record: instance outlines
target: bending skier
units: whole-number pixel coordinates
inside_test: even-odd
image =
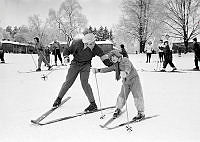
[[[116,109],[113,115],[114,119],[115,118],[121,113],[121,110],[125,104],[127,100],[129,93],[132,92],[134,98],[134,102],[138,112],[138,115],[133,118],[133,120],[143,120],[141,119],[145,118],[144,109],[144,103],[142,87],[140,81],[139,76],[136,70],[130,60],[126,57],[123,58],[121,54],[116,50],[114,50],[110,52],[109,57],[110,59],[113,63],[113,65],[109,67],[97,69],[98,68],[93,68],[93,73],[104,73],[114,71],[116,72],[116,78],[117,82],[121,77],[123,85],[122,83],[121,91],[117,99],[116,105]]]
[[[97,105],[96,105],[91,86],[88,82],[89,74],[90,73],[91,61],[94,56],[98,55],[106,66],[111,66],[112,64],[109,59],[108,56],[103,53],[103,51],[95,42],[96,39],[94,34],[90,33],[86,33],[83,39],[79,39],[73,40],[71,44],[68,48],[64,48],[63,55],[64,56],[64,60],[66,63],[69,62],[69,55],[72,54],[74,58],[71,62],[70,67],[68,70],[68,75],[67,73],[66,79],[61,88],[57,98],[56,99],[53,105],[53,107],[57,107],[60,105],[61,101],[65,94],[72,85],[79,74],[80,74],[80,78],[82,87],[90,103],[90,104],[85,110],[86,112],[90,111],[94,111],[97,110]]]

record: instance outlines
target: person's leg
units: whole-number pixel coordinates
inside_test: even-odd
[[[60,51],[59,50],[58,57],[62,65],[62,59]]]
[[[199,69],[198,63],[198,59],[196,55],[195,54],[195,59],[194,60],[195,64],[195,68],[193,69]]]
[[[57,51],[56,48],[54,52],[56,53],[54,54],[55,60],[55,64],[57,67]]]
[[[137,116],[134,117],[133,120],[140,120],[144,118],[145,117],[144,110],[144,101],[142,88],[141,83],[139,77],[140,76],[133,78],[132,83],[131,91],[133,95],[134,101],[135,106],[138,112]]]
[[[149,53],[149,62],[150,64],[151,56],[152,53]]]
[[[148,53],[146,53],[146,63],[148,63]]]
[[[90,70],[90,64],[87,64],[85,65],[81,68],[80,75],[81,84],[84,91],[90,103],[90,105],[85,109],[86,113],[88,111],[93,111],[97,110],[97,107],[94,97],[91,86],[90,85],[88,82]]]
[[[3,61],[3,53],[4,52],[0,51],[0,57],[2,63]]]
[[[164,54],[165,53],[161,52],[161,62],[165,61],[164,60]]]
[[[69,67],[65,82],[63,83],[59,93],[58,96],[59,98],[63,98],[65,94],[72,85],[77,77],[79,72],[79,67],[75,66],[70,66],[70,69]]]
[[[42,57],[42,55],[40,54],[38,54],[38,71],[41,70]]]
[[[68,90],[72,85],[77,77],[79,72],[79,67],[71,65],[69,69],[68,70],[68,71],[65,82],[63,83],[58,95],[58,96],[54,102],[53,107],[58,107],[60,104],[62,99]]]
[[[134,79],[133,77],[131,91],[133,95],[134,99],[135,106],[138,112],[144,112],[144,101],[142,88],[141,83],[139,77],[135,77]]]
[[[159,57],[160,63],[162,61],[161,52],[159,52]]]
[[[129,94],[131,90],[130,91],[130,86],[126,84],[125,85],[123,84],[121,88],[121,90],[118,96],[116,104],[116,108],[120,109],[121,110],[125,104]]]
[[[45,56],[45,53],[43,52],[41,52],[42,61],[49,67],[50,67],[50,65],[47,60]]]
[[[82,87],[90,103],[95,101],[93,94],[92,89],[89,83],[88,82],[90,71],[90,65],[89,64],[87,65],[83,65],[85,66],[81,69],[80,74],[80,78]]]

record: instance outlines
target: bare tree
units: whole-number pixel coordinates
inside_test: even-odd
[[[129,37],[131,39],[137,39],[139,43],[140,47],[140,53],[145,51],[144,50],[145,44],[148,39],[152,37],[152,35],[156,30],[158,28],[157,26],[157,22],[155,19],[155,13],[154,15],[155,7],[155,1],[153,0],[123,0],[122,3],[122,9],[123,15],[121,19],[121,21],[119,25],[120,28],[119,28],[122,32],[123,34],[127,34],[129,35],[125,37]]]
[[[200,1],[198,0],[168,0],[165,5],[165,18],[163,21],[168,27],[170,30],[170,34],[175,38],[183,39],[186,50],[187,53],[188,47],[188,41],[193,38],[200,34],[200,18],[199,13],[200,7]]]
[[[74,36],[79,33],[82,29],[83,28],[85,28],[87,23],[86,17],[82,14],[81,13],[81,7],[77,0],[66,0],[60,5],[60,9],[57,11],[56,11],[52,9],[49,10],[49,18],[51,22],[51,24],[55,26],[60,32],[64,37],[64,38],[69,44],[72,39],[73,41]]]
[[[48,24],[48,20],[44,21],[42,21],[42,19],[38,16],[40,15],[35,15],[31,16],[27,19],[29,19],[28,23],[29,21],[29,29],[32,34],[32,37],[37,36],[45,43],[46,43],[47,33],[46,34],[46,29]]]

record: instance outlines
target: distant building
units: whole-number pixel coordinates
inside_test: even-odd
[[[111,41],[107,40],[105,41],[95,41],[96,44],[100,46],[99,47],[103,50],[105,54],[114,49],[113,43]]]
[[[3,40],[2,42],[1,40],[2,46],[3,48],[6,53],[21,53],[23,54],[30,53],[30,49],[34,50],[34,48],[32,44],[22,43],[11,41]]]

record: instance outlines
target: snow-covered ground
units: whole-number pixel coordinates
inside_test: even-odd
[[[56,70],[49,75],[47,81],[41,80],[41,75],[49,72],[23,73],[17,71],[28,71],[35,68],[31,55],[15,54],[5,54],[5,59],[8,64],[0,64],[0,112],[1,116],[0,121],[0,142],[67,142],[108,142],[112,141],[119,142],[125,141],[146,142],[200,142],[200,90],[199,86],[200,72],[172,73],[150,72],[142,72],[141,69],[153,70],[156,66],[158,55],[153,55],[151,63],[145,63],[146,59],[145,54],[135,55],[129,55],[130,59],[138,70],[143,88],[145,103],[145,110],[146,116],[158,115],[159,116],[138,123],[130,124],[132,128],[132,132],[127,132],[125,126],[112,130],[108,130],[100,128],[99,124],[104,124],[112,115],[113,110],[103,111],[106,117],[100,120],[101,112],[95,113],[56,123],[43,126],[35,126],[30,123],[30,119],[35,119],[51,107],[58,93],[67,73],[67,70]],[[71,96],[72,98],[60,108],[47,117],[43,122],[54,119],[72,115],[83,110],[89,105],[81,86],[79,76],[65,96]],[[120,90],[121,85],[121,81],[115,81],[114,77],[114,73],[108,73],[106,74],[97,74],[98,84],[102,107],[107,106],[115,105],[116,99]],[[189,69],[194,67],[193,58],[193,53],[180,56],[179,58],[177,54],[174,55],[174,63],[178,69]],[[127,102],[129,119],[133,118],[137,113],[134,104],[132,94],[130,94]],[[95,80],[95,76],[91,73],[89,80],[99,107],[97,87]],[[127,121],[127,113],[124,113],[121,117],[109,125],[113,126]],[[104,67],[99,58],[95,57],[92,62],[93,67]],[[37,55],[33,55],[35,61],[37,61]],[[44,65],[42,68],[45,69]]]

